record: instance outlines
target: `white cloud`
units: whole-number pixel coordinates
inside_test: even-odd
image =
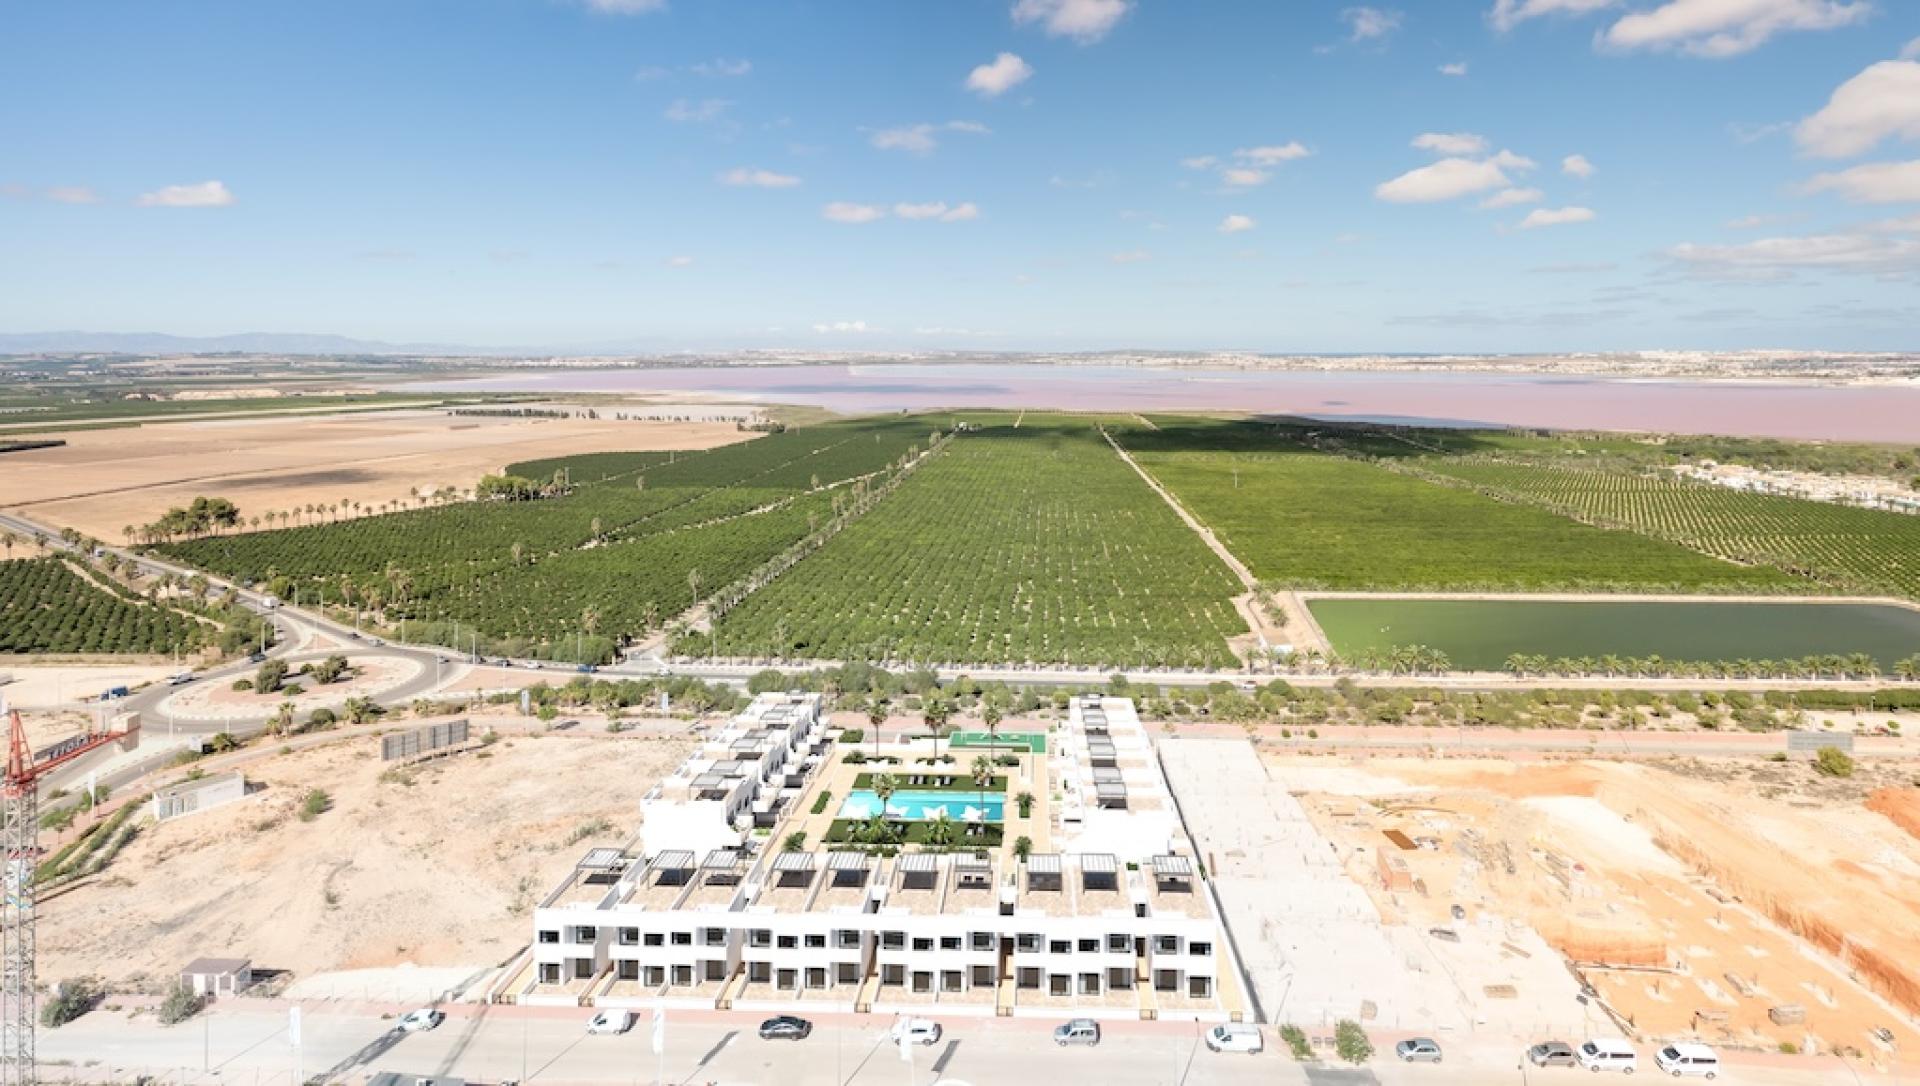
[[[812,328],[817,333],[863,333],[869,331],[869,325],[863,319],[854,321],[839,321],[813,324]]]
[[[694,74],[709,77],[743,77],[751,72],[753,66],[749,60],[739,59],[717,58],[711,61],[701,62],[690,65],[688,70]]]
[[[672,101],[663,112],[663,116],[668,120],[678,123],[709,123],[720,119],[730,104],[726,99],[710,99],[692,100],[683,98]]]
[[[687,255],[675,255],[666,260],[667,266],[675,268],[681,268],[693,266],[696,262],[694,257]]]
[[[1805,152],[1822,157],[1844,157],[1864,153],[1886,138],[1920,139],[1920,61],[1900,60],[1875,63],[1836,88],[1826,106],[1797,125],[1795,139]]]
[[[229,206],[235,202],[235,197],[220,180],[212,180],[193,184],[173,185],[140,195],[136,201],[140,206],[159,207],[218,207]]]
[[[46,190],[46,198],[55,202],[69,204],[92,204],[100,202],[100,197],[93,189],[83,186],[54,186]]]
[[[906,220],[937,220],[945,222],[972,221],[980,216],[978,206],[969,201],[950,207],[944,200],[924,203],[896,203],[893,208],[893,215]]]
[[[1920,234],[1920,214],[1901,219],[1882,220],[1872,224],[1872,229],[1884,232]]]
[[[1501,209],[1541,201],[1545,194],[1537,188],[1507,188],[1481,201],[1478,206],[1483,209]]]
[[[1104,38],[1132,7],[1130,0],[1016,0],[1011,13],[1015,24],[1039,22],[1049,36],[1069,37],[1082,44],[1089,44]]]
[[[1025,81],[1033,75],[1033,68],[1017,54],[1002,51],[992,62],[979,65],[972,70],[966,80],[966,87],[986,97],[995,97]]]
[[[1201,155],[1184,158],[1180,161],[1182,166],[1189,169],[1200,170],[1210,169],[1218,164],[1218,158],[1213,155]]]
[[[1732,122],[1727,126],[1729,132],[1737,142],[1744,144],[1753,143],[1793,127],[1790,122]]]
[[[1901,59],[1920,59],[1920,38],[1915,38],[1904,46],[1899,55]]]
[[[1503,149],[1495,154],[1490,160],[1496,165],[1506,169],[1529,170],[1535,168],[1536,163],[1532,160]]]
[[[721,173],[718,177],[720,183],[731,186],[774,188],[786,188],[796,186],[802,183],[799,177],[758,168],[739,167]]]
[[[1755,229],[1779,221],[1780,216],[1769,214],[1753,214],[1729,220],[1725,224],[1726,228],[1737,230]]]
[[[980,209],[973,202],[964,202],[955,206],[939,217],[944,222],[951,222],[972,221],[980,217]]]
[[[1381,200],[1399,203],[1419,203],[1444,201],[1491,189],[1508,187],[1511,181],[1498,162],[1492,159],[1480,160],[1450,157],[1416,169],[1376,186],[1374,195]]]
[[[1150,259],[1150,254],[1144,250],[1131,250],[1112,254],[1109,258],[1110,262],[1116,264],[1128,264],[1144,262]]]
[[[917,154],[930,154],[938,145],[937,133],[943,130],[985,135],[991,131],[986,125],[974,121],[954,120],[941,125],[922,123],[878,130],[871,135],[869,143],[876,148],[886,150],[902,150]]]
[[[1618,0],[1497,0],[1488,15],[1489,20],[1498,30],[1506,31],[1523,21],[1546,15],[1580,15],[1610,6]]]
[[[1520,229],[1531,229],[1549,226],[1590,222],[1597,217],[1595,212],[1588,208],[1575,206],[1556,209],[1537,209],[1529,213],[1518,225]]]
[[[1229,186],[1238,187],[1251,187],[1265,183],[1270,177],[1268,172],[1260,169],[1243,167],[1234,167],[1221,170],[1222,181]]]
[[[1313,153],[1296,140],[1280,145],[1267,145],[1237,149],[1232,154],[1237,159],[1253,163],[1260,166],[1270,166],[1307,157]]]
[[[1569,176],[1583,179],[1591,177],[1597,170],[1583,154],[1572,154],[1563,158],[1561,165],[1562,172]]]
[[[1621,49],[1677,50],[1697,57],[1722,58],[1748,52],[1782,31],[1831,29],[1863,21],[1873,12],[1870,0],[1668,0],[1657,7],[1625,14],[1601,35],[1602,44]]]
[[[663,10],[667,7],[667,0],[584,0],[586,6],[596,12],[612,14],[640,14]]]
[[[1470,156],[1484,153],[1488,146],[1488,141],[1479,134],[1463,133],[1424,133],[1416,137],[1411,144],[1415,148],[1451,156]]]
[[[846,224],[863,224],[872,222],[884,217],[887,213],[885,209],[877,206],[837,201],[825,205],[822,210],[823,217],[834,222]]]
[[[1920,202],[1920,160],[1913,161],[1863,164],[1843,171],[1816,175],[1802,186],[1803,191],[1810,193],[1833,192],[1854,203],[1891,203]]]
[[[1920,240],[1862,233],[1765,238],[1738,245],[1702,245],[1686,242],[1667,251],[1670,258],[1701,274],[1718,277],[1743,278],[1779,278],[1799,270],[1829,270],[1883,274],[1895,274],[1920,270]]]
[[[1225,234],[1231,234],[1253,230],[1257,224],[1253,218],[1242,214],[1229,214],[1221,222],[1218,227],[1218,231]]]
[[[1469,67],[1467,62],[1462,61],[1440,65],[1438,70],[1441,74],[1454,77],[1463,77],[1468,75]]]
[[[1363,6],[1344,9],[1339,16],[1348,26],[1350,31],[1350,40],[1355,42],[1386,37],[1400,26],[1403,16],[1402,12]]]

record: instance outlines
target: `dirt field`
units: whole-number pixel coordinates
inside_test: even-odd
[[[683,422],[634,419],[556,419],[459,416],[426,410],[270,418],[238,418],[47,434],[68,441],[66,446],[0,456],[0,494],[6,508],[57,526],[72,527],[109,543],[124,543],[123,526],[143,524],[201,494],[233,500],[246,516],[350,499],[375,507],[433,488],[470,486],[482,475],[521,460],[597,451],[706,448],[751,437],[726,420]]]
[[[1907,1016],[1920,1009],[1914,962],[1920,945],[1920,843],[1866,804],[1869,791],[1900,780],[1891,769],[1878,771],[1887,780],[1832,781],[1816,778],[1805,764],[1680,759],[1661,765],[1579,762],[1520,764],[1482,760],[1317,760],[1303,803],[1363,877],[1386,917],[1418,928],[1487,926],[1512,917],[1523,919],[1575,962],[1610,1005],[1644,1035],[1770,1049],[1789,1043],[1803,1050],[1848,1049],[1873,1062],[1920,1050],[1920,1035]],[[1773,1022],[1768,1010],[1790,1004],[1804,1008],[1804,1024]],[[1893,803],[1884,791],[1876,809]]]
[[[383,776],[374,737],[281,756],[248,771],[249,781],[265,787],[244,801],[142,830],[99,880],[45,903],[39,925],[40,970],[47,979],[94,974],[118,983],[153,983],[198,955],[252,957],[256,968],[292,970],[296,975],[400,965],[486,967],[498,964],[530,939],[530,910],[590,845],[618,845],[638,827],[640,792],[683,759],[691,748],[682,740],[572,736],[508,737],[490,748],[427,764],[401,780]],[[307,823],[296,817],[302,798],[313,787],[327,791],[333,807]]]

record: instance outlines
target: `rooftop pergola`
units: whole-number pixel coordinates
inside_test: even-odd
[[[1044,853],[1042,854],[1031,854],[1026,858],[1027,884],[1029,889],[1056,891],[1062,889],[1062,859],[1058,853]]]
[[[915,852],[902,855],[895,864],[903,888],[924,889],[938,888],[938,856],[931,853]]]
[[[731,884],[739,881],[744,863],[744,859],[738,851],[730,849],[716,849],[709,852],[701,863],[700,868],[708,884]]]
[[[684,883],[690,879],[695,868],[695,856],[690,850],[667,850],[657,854],[647,870],[655,883],[669,885]]]
[[[865,852],[847,850],[831,852],[827,858],[827,868],[837,886],[856,886],[865,882],[872,862]]]
[[[1119,865],[1115,856],[1110,853],[1086,853],[1079,857],[1083,887],[1091,889],[1112,889],[1117,887]]]

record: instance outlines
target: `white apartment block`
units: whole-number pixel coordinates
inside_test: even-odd
[[[699,849],[667,841],[654,816],[671,795],[690,803],[730,803],[687,783],[717,772],[696,758],[648,798],[644,856],[596,848],[536,911],[530,968],[514,998],[525,1003],[641,1007],[661,1001],[706,1007],[916,1013],[1224,1019],[1239,1016],[1238,983],[1223,1002],[1222,978],[1237,974],[1230,948],[1144,731],[1125,699],[1075,702],[1068,727],[1048,756],[1057,791],[1086,801],[1057,812],[1059,852],[1035,853],[1022,862],[1008,850],[909,851],[887,858],[852,849],[780,852],[754,849],[751,837]],[[758,802],[750,796],[727,809],[726,826]],[[703,841],[710,829],[690,817],[683,824]],[[760,729],[735,722],[723,734]]]
[[[828,752],[817,694],[765,693],[711,735],[685,763],[645,795],[641,803],[643,852],[648,855],[683,849],[700,851],[737,846],[753,828],[776,825],[784,808],[803,792],[808,778],[822,764]]]

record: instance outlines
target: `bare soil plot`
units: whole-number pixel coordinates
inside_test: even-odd
[[[630,419],[480,417],[422,411],[209,420],[48,434],[68,444],[0,457],[0,492],[7,508],[114,543],[123,542],[122,526],[143,524],[199,495],[218,495],[234,501],[247,516],[351,499],[374,508],[392,500],[412,503],[417,493],[433,488],[464,487],[512,462],[587,452],[707,448],[755,436],[722,419],[682,422]]]
[[[407,771],[385,774],[372,736],[278,757],[247,771],[263,791],[235,804],[143,829],[99,879],[44,904],[39,925],[40,974],[50,980],[92,973],[119,983],[159,983],[190,959],[202,955],[251,957],[257,968],[291,970],[297,975],[401,965],[486,967],[498,964],[529,940],[531,909],[591,845],[618,845],[637,828],[639,791],[680,762],[691,748],[683,739],[518,737]],[[331,796],[331,808],[306,822],[297,817],[304,794],[316,787]]]

